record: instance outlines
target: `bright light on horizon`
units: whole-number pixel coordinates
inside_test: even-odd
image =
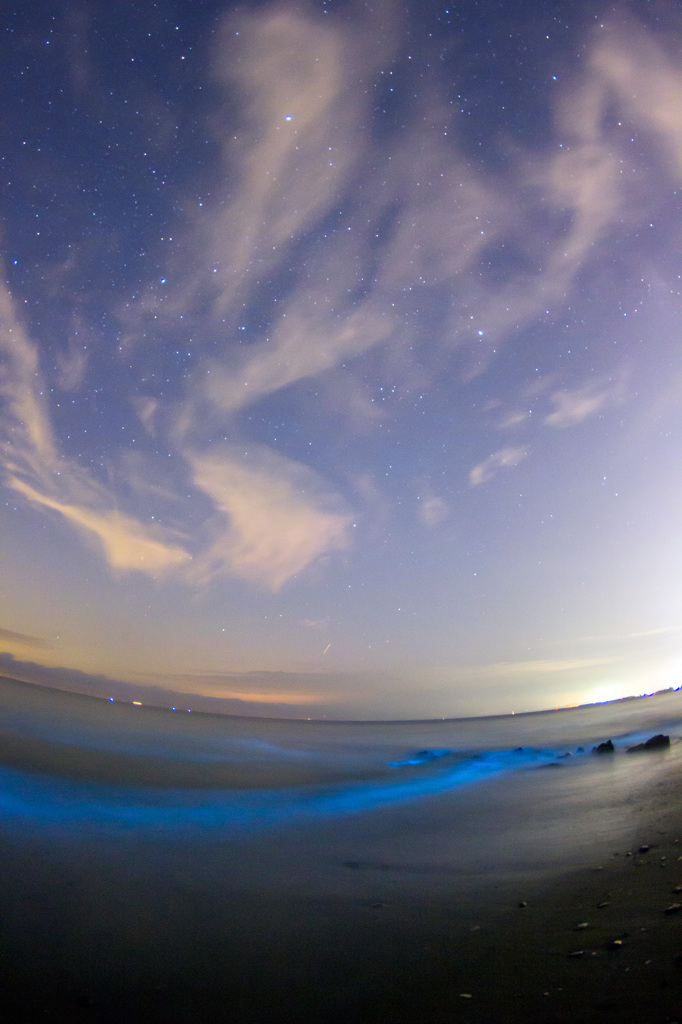
[[[628,686],[621,681],[615,681],[600,684],[586,695],[585,703],[593,704],[604,703],[629,697],[650,695],[655,691],[647,687],[642,689],[634,685]]]

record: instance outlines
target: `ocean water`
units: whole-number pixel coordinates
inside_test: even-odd
[[[204,851],[204,870],[220,871],[226,848],[244,886],[262,884],[263,879],[310,886],[313,878],[342,893],[353,873],[392,879],[390,884],[443,884],[492,872],[555,871],[582,863],[637,840],[657,792],[662,800],[681,770],[682,692],[668,692],[651,697],[567,710],[474,719],[376,723],[285,721],[192,713],[114,703],[2,679],[0,686],[0,829],[4,835],[57,845],[99,842],[111,849],[118,843],[153,844],[157,851],[179,846]],[[671,747],[664,752],[629,754],[627,748],[660,732],[670,735]],[[614,755],[596,756],[591,748],[609,738],[615,743]]]

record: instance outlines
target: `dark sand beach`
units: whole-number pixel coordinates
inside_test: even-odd
[[[386,898],[380,885],[373,900],[371,874],[390,874],[366,867],[350,868],[347,898],[292,897],[283,892],[209,894],[177,879],[173,886],[148,876],[139,864],[136,880],[101,873],[108,860],[94,849],[76,864],[45,857],[29,845],[20,852],[3,850],[2,921],[2,1021],[13,1022],[41,1020],[181,1022],[191,1020],[255,1022],[373,1020],[433,1022],[612,1021],[672,1022],[679,1019],[682,1005],[682,914],[664,912],[681,897],[673,891],[682,881],[682,821],[660,809],[628,850],[617,850],[609,861],[541,885],[497,883],[489,877],[484,891],[420,898],[418,892]],[[651,849],[638,855],[637,839],[647,840]],[[185,869],[192,876],[190,852]]]
[[[0,1020],[9,1024],[38,1021],[109,1022],[331,1022],[372,1019],[415,1024],[607,1021],[664,1024],[682,1020],[682,912],[674,909],[682,894],[682,791],[677,738],[669,752],[629,756],[621,746],[612,759],[568,757],[561,769],[550,751],[540,763],[462,787],[366,809],[354,810],[322,814],[317,792],[339,796],[336,783],[301,791],[294,799],[315,813],[263,828],[168,824],[150,813],[162,798],[166,814],[176,798],[171,791],[140,789],[133,810],[129,778],[108,796],[109,811],[128,815],[107,823],[91,809],[93,756],[85,757],[82,783],[44,773],[49,760],[43,748],[39,772],[5,770],[0,825]],[[218,820],[218,790],[188,788],[177,795],[191,811],[206,809]],[[428,764],[406,768],[415,782],[437,769]],[[287,787],[273,797],[275,807],[293,789],[285,772]],[[16,720],[10,761],[17,762]],[[255,790],[241,794],[250,805]]]

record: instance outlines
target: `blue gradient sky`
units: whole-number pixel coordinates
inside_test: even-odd
[[[674,4],[378,3],[96,3],[8,5],[3,14],[2,206],[0,319],[2,490],[1,672],[43,684],[170,704],[180,691],[207,708],[298,717],[419,718],[519,711],[645,692],[682,683],[681,291],[682,17]]]

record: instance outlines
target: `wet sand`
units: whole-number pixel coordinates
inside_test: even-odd
[[[682,895],[682,783],[682,697],[678,693],[623,705],[495,720],[362,725],[253,722],[128,707],[6,682],[0,697],[0,1023],[29,1024],[39,1021],[144,1024],[328,1024],[381,1020],[396,1024],[613,1022],[682,1023],[682,911],[670,910]],[[673,736],[670,750],[629,756],[627,745],[662,728]],[[589,754],[595,736],[615,738],[617,751],[604,759]]]
[[[130,837],[110,842],[94,831],[91,841],[72,842],[29,830],[2,832],[0,1019],[8,1024],[41,1020],[97,1022],[292,1022],[368,1020],[436,1024],[455,1021],[497,1024],[610,1021],[661,1024],[682,1020],[682,911],[665,911],[682,899],[682,818],[682,782],[672,766],[648,792],[638,794],[637,823],[628,843],[595,849],[594,862],[560,874],[514,871],[503,876],[487,870],[463,883],[459,875],[384,863],[374,855],[363,859],[362,818],[348,857],[332,842],[326,862],[319,835],[313,857],[303,829],[283,840],[280,834],[201,847]]]

